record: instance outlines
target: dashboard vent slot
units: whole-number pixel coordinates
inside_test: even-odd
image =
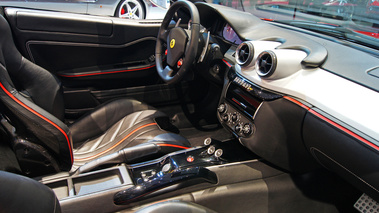
[[[264,51],[258,56],[256,65],[257,67],[257,72],[259,76],[264,77],[268,77],[272,75],[275,71],[277,63],[277,58],[274,52],[270,51]]]
[[[252,44],[247,42],[242,42],[238,47],[236,51],[236,60],[238,64],[242,66],[249,65],[252,60],[254,56],[254,49]]]

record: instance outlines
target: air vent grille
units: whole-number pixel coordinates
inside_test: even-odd
[[[242,42],[238,47],[236,51],[236,60],[238,64],[242,66],[249,65],[252,60],[254,56],[254,49],[252,44],[247,42]]]
[[[259,76],[264,77],[268,77],[272,75],[275,71],[277,62],[277,59],[275,53],[271,51],[264,51],[258,56],[257,61],[257,72]]]
[[[146,21],[140,21],[139,24],[157,24],[161,25],[163,23],[158,21],[157,22],[147,21]]]

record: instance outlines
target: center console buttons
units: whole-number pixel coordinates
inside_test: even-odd
[[[223,150],[221,149],[217,149],[215,152],[214,156],[217,158],[221,157],[223,153]]]
[[[215,151],[216,150],[215,146],[211,146],[207,149],[207,153],[210,155],[212,155]]]
[[[225,113],[227,110],[227,105],[225,103],[221,103],[218,108],[218,112],[221,113]]]
[[[236,133],[240,133],[242,131],[243,125],[240,123],[236,125],[235,128]]]
[[[204,145],[207,146],[211,144],[212,140],[211,138],[206,138],[204,141]]]
[[[229,120],[229,115],[228,114],[224,114],[223,116],[222,114],[222,119],[224,122],[228,122]]]
[[[242,131],[243,133],[247,136],[251,134],[253,130],[252,129],[252,125],[248,123],[244,125]]]
[[[155,174],[156,176],[156,171],[154,170],[149,170],[141,172],[141,177],[143,180],[144,181],[148,181],[150,179],[154,178]]]
[[[171,170],[171,165],[172,164],[168,163],[163,166],[161,171],[163,171],[161,172],[165,174],[170,172]]]
[[[251,115],[242,110],[237,108],[235,105],[227,103],[226,102],[221,102],[217,109],[220,122],[225,126],[226,126],[238,137],[250,137],[253,133],[254,132],[253,125],[253,120]]]
[[[194,161],[194,157],[193,156],[189,156],[186,158],[187,162],[192,163]]]
[[[234,112],[231,117],[232,121],[235,122],[238,120],[238,116],[237,112]]]

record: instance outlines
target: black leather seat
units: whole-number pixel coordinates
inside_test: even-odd
[[[41,175],[56,172],[73,170],[89,161],[117,151],[126,147],[130,147],[147,142],[156,143],[169,149],[164,149],[162,154],[191,146],[186,139],[169,131],[170,124],[165,114],[147,105],[135,100],[127,99],[119,99],[102,105],[84,116],[69,126],[64,123],[64,99],[59,79],[46,70],[29,61],[21,55],[15,46],[8,22],[0,14],[0,88],[1,112],[5,118],[2,123],[10,132],[13,149],[23,172],[31,176]],[[8,121],[11,125],[7,125],[4,121]]]
[[[1,184],[0,195],[0,212],[19,212],[40,213],[42,212],[57,213],[61,212],[60,204],[54,193],[51,189],[44,185],[32,179],[22,176],[2,171],[0,171],[0,180]]]

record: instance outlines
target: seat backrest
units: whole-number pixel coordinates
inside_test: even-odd
[[[59,80],[49,72],[26,59],[19,52],[15,46],[9,24],[4,17],[0,15],[0,97],[2,108],[2,112],[8,119],[15,128],[13,143],[17,139],[18,141],[34,143],[42,148],[36,148],[44,154],[47,150],[57,163],[60,170],[66,171],[70,169],[73,162],[72,145],[71,135],[67,126],[62,122],[64,114],[63,96]]]

